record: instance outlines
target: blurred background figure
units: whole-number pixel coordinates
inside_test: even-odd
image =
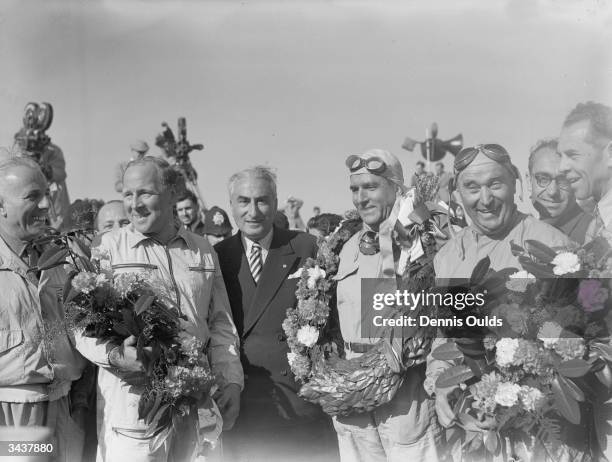
[[[592,215],[584,211],[577,203],[569,180],[560,172],[561,156],[557,151],[558,143],[556,139],[544,139],[537,142],[535,146],[531,149],[528,164],[528,184],[530,188],[532,204],[538,213],[541,220],[557,228],[576,242],[581,244],[585,243],[585,236],[588,228],[593,219]]]
[[[303,205],[303,200],[290,196],[285,203],[284,212],[287,217],[289,224],[289,229],[293,230],[306,231],[306,227],[304,222],[300,215],[300,210]]]
[[[147,142],[143,140],[137,140],[130,145],[131,155],[129,161],[124,161],[118,164],[115,170],[115,191],[121,194],[123,187],[123,174],[129,162],[135,160],[143,158],[149,150],[149,146]]]
[[[313,217],[320,215],[321,211],[320,207],[318,206],[314,206],[313,209]]]
[[[53,106],[49,103],[39,103],[29,102],[24,109],[23,125],[15,135],[15,146],[18,154],[26,156],[36,161],[39,165],[49,183],[51,195],[51,204],[49,216],[49,225],[57,230],[64,228],[69,212],[70,202],[66,184],[67,173],[64,155],[61,149],[51,142],[51,138],[46,133],[53,120]]]
[[[448,204],[450,200],[449,187],[449,183],[452,177],[452,174],[444,170],[444,164],[441,162],[437,162],[435,165],[435,175],[438,180],[438,198],[444,202]]]
[[[149,150],[149,146],[147,142],[142,140],[137,140],[129,146],[133,155],[130,160],[140,159],[146,155]]]
[[[99,210],[95,221],[96,229],[99,234],[127,226],[130,222],[124,207],[123,201],[119,200],[112,200],[103,205]]]
[[[426,173],[425,170],[425,164],[423,161],[419,161],[416,163],[415,172],[411,178],[409,186],[411,188],[415,188],[417,184],[418,179],[423,175]]]
[[[227,214],[224,210],[217,206],[213,206],[206,212],[204,220],[203,231],[210,244],[214,246],[216,244],[222,241],[232,235],[232,227]]]
[[[342,220],[342,216],[332,213],[324,213],[312,217],[308,222],[307,227],[310,234],[318,238],[322,238],[326,237],[334,231],[339,225]]]
[[[88,238],[92,239],[96,229],[95,223],[97,215],[104,204],[103,200],[89,199],[77,199],[70,205],[69,209],[68,218],[65,224],[64,228],[69,231],[78,230],[82,231]]]
[[[199,235],[203,236],[205,233],[204,228],[204,224],[202,221],[198,201],[194,193],[190,190],[186,190],[179,198],[175,207],[178,219],[185,228]]]

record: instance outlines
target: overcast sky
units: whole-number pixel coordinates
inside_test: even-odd
[[[117,163],[130,157],[128,145],[137,138],[146,139],[155,154],[154,138],[165,120],[175,129],[178,116],[187,117],[189,141],[206,145],[192,156],[207,204],[228,207],[226,180],[235,170],[260,163],[277,168],[280,200],[293,194],[306,200],[302,216],[309,218],[314,204],[326,211],[341,212],[351,207],[344,158],[372,147],[386,148],[401,157],[407,178],[421,154],[400,149],[405,136],[423,140],[427,126],[437,120],[442,139],[463,133],[466,145],[494,141],[507,147],[521,170],[525,170],[528,150],[538,138],[557,135],[564,116],[580,101],[595,100],[612,105],[612,10],[607,1],[550,0],[346,1],[233,1],[206,2],[132,1],[3,1],[0,10],[0,145],[10,145],[21,122],[23,108],[28,101],[51,101],[56,113],[49,135],[64,151],[68,165],[68,185],[71,198],[115,198],[112,173]]]

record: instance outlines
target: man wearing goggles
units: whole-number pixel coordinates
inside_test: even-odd
[[[470,220],[470,225],[462,229],[443,246],[434,258],[434,265],[438,286],[448,286],[470,278],[474,269],[479,262],[487,256],[490,260],[490,267],[494,270],[509,268],[521,269],[518,259],[511,252],[510,242],[523,246],[526,239],[538,240],[551,247],[566,246],[571,241],[557,229],[517,210],[514,198],[519,173],[505,148],[497,144],[486,144],[466,148],[457,154],[454,164],[454,183],[463,207]],[[448,402],[447,396],[453,389],[436,391],[436,409],[439,423],[444,426],[450,426],[456,417]],[[429,380],[435,380],[441,371],[452,366],[449,362],[436,360],[429,356],[427,367],[427,376]],[[432,351],[440,343],[453,340],[436,339],[432,347]],[[460,451],[459,447],[454,447],[452,451]]]
[[[576,201],[569,180],[559,170],[561,159],[560,155],[557,151],[557,139],[539,140],[531,150],[528,165],[529,172],[528,176],[532,202],[539,215],[541,220],[557,228],[574,241],[583,244],[587,230],[593,219],[592,215],[582,210]]]
[[[337,306],[339,325],[345,345],[347,359],[360,356],[378,342],[382,332],[374,332],[362,323],[361,300],[361,279],[366,278],[382,278],[394,285],[396,269],[391,233],[397,218],[400,201],[407,189],[404,183],[403,171],[399,160],[389,152],[375,148],[360,155],[352,155],[346,160],[353,203],[363,221],[363,229],[346,242],[340,253],[340,261],[337,276]],[[435,421],[434,403],[424,392],[424,364],[410,368],[407,378],[392,400],[370,412],[334,417],[334,426],[337,432],[340,452],[342,462],[365,461],[388,462],[415,460],[438,460],[437,448],[440,444],[440,430]],[[394,355],[401,356],[394,344]]]

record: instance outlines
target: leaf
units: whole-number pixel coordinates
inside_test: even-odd
[[[572,396],[572,398],[579,402],[585,402],[585,396],[583,391],[573,381],[562,376],[559,376],[559,383],[564,390],[566,392]]]
[[[469,356],[465,356],[465,364],[470,367],[471,371],[473,372],[474,376],[480,378],[484,374],[486,367],[486,362],[484,358],[475,359]]]
[[[57,266],[61,263],[63,264],[67,255],[69,253],[67,249],[54,246],[50,246],[43,252],[38,261],[38,266],[40,270],[50,269],[52,267]]]
[[[608,403],[596,402],[593,406],[593,417],[595,432],[601,449],[602,448],[607,448],[608,435],[612,435],[612,427],[609,421],[609,417],[612,413],[612,406]]]
[[[151,422],[148,426],[146,431],[144,435],[145,438],[149,438],[154,435],[164,427],[162,417],[164,417],[165,413],[169,410],[170,406],[169,404],[163,404],[158,410]]]
[[[552,389],[556,406],[556,410],[565,418],[570,422],[578,426],[580,422],[580,411],[578,403],[570,394],[563,389],[559,382],[558,377],[554,377],[552,384]]]
[[[471,275],[470,280],[470,285],[472,286],[476,285],[482,281],[486,275],[490,267],[490,260],[488,256],[478,262],[474,268]]]
[[[77,296],[78,292],[72,288],[72,281],[78,273],[77,271],[73,270],[68,275],[62,291],[63,303],[66,304]]]
[[[539,261],[543,263],[551,263],[557,255],[555,251],[546,245],[538,241],[534,240],[525,240],[525,247],[528,253],[535,257]]]
[[[612,362],[612,345],[596,342],[597,343],[593,343],[591,347],[595,350],[599,352],[601,357],[607,361]]]
[[[87,246],[78,238],[73,236],[69,238],[70,243],[78,250],[78,255],[85,257],[88,262],[91,257],[91,252],[88,246]]]
[[[171,424],[169,424],[164,428],[151,439],[149,443],[149,450],[153,453],[159,449],[173,433],[173,428]]]
[[[496,432],[491,430],[486,433],[484,440],[485,447],[489,453],[493,454],[497,453],[499,447],[499,443],[498,436]]]
[[[441,360],[448,360],[462,359],[464,356],[462,352],[458,348],[455,342],[449,341],[439,346],[432,352],[432,356],[436,359]]]
[[[157,412],[161,405],[163,393],[156,393],[154,399],[149,398],[153,405],[148,409],[145,415],[139,417],[144,419],[145,424],[149,425],[152,421]]]
[[[472,371],[467,365],[461,365],[457,366],[454,366],[446,370],[440,375],[436,381],[436,387],[441,388],[453,387],[458,385],[475,376]]]
[[[130,332],[125,324],[126,323],[116,321],[114,322],[113,323],[113,330],[118,334],[123,337],[127,337],[130,336]]]
[[[571,360],[565,361],[560,363],[557,367],[558,372],[562,375],[566,377],[573,377],[571,378],[581,377],[585,375],[590,371],[591,367],[589,363],[582,359],[577,358]]]
[[[134,311],[136,315],[139,315],[148,309],[151,305],[155,299],[154,295],[144,294],[139,297],[139,298],[134,305]]]
[[[512,254],[517,257],[524,254],[525,253],[525,249],[512,241],[510,243],[510,249]]]
[[[605,367],[595,373],[595,374],[598,379],[606,388],[610,389],[612,386],[612,374],[609,366],[605,364]]]
[[[549,266],[542,264],[533,262],[530,258],[522,256],[518,257],[519,262],[523,268],[525,270],[532,274],[537,278],[544,279],[548,279],[556,277]]]

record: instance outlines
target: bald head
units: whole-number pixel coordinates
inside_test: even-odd
[[[123,201],[113,200],[101,207],[96,218],[96,227],[98,232],[101,233],[127,226],[130,222],[126,212]]]
[[[0,162],[0,232],[6,240],[14,242],[28,242],[44,233],[48,225],[49,214],[48,185],[42,172],[36,163],[28,159],[17,157]]]

